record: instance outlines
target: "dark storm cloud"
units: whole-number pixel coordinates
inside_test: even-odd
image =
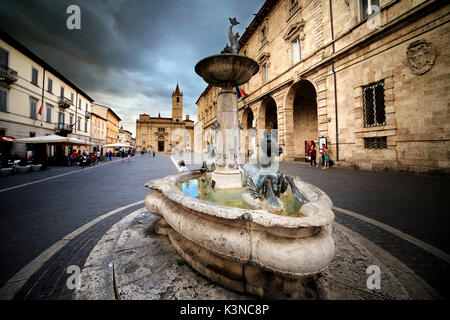
[[[193,72],[196,62],[209,55],[219,53],[228,41],[227,37],[228,17],[236,16],[241,23],[236,30],[242,35],[249,23],[264,1],[260,0],[243,1],[233,0],[215,1],[211,0],[173,1],[115,0],[87,0],[83,1],[61,0],[3,0],[0,9],[0,28],[9,33],[74,82],[98,102],[113,106],[123,120],[124,127],[135,133],[135,121],[139,113],[145,113],[153,115],[170,116],[171,94],[178,80],[184,95],[184,113],[195,117],[197,109],[195,102],[207,84]],[[73,3],[81,8],[81,30],[70,30],[66,29],[67,7]]]

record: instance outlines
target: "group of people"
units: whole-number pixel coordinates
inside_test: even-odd
[[[153,149],[153,152],[152,150],[148,150],[148,156],[151,157],[151,156],[155,157],[156,153]]]
[[[132,155],[133,153],[131,149],[131,148],[126,151],[125,150],[125,149],[121,147],[120,149],[119,147],[119,153],[122,158],[122,162],[124,162],[125,157],[127,157],[127,161],[130,162],[131,160]],[[111,156],[110,159],[111,161]]]
[[[330,168],[331,154],[330,149],[326,148],[325,144],[322,144],[322,153],[321,151],[322,157],[322,169],[324,170]],[[309,158],[310,162],[309,167],[312,167],[314,162],[315,167],[319,167],[316,161],[317,151],[315,148],[315,144],[313,143],[310,148],[307,155]]]
[[[69,151],[69,155],[67,157],[68,162],[68,166],[78,166],[81,160],[81,157],[85,157],[87,161],[88,164],[95,163],[101,160],[96,151],[92,153],[87,153],[85,149],[82,153],[80,149],[78,150],[73,150]]]

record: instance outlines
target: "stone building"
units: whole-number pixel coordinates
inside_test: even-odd
[[[15,138],[24,138],[57,134],[89,141],[90,131],[91,106],[94,100],[90,97],[80,88],[34,53],[5,32],[0,29],[0,136],[11,136]],[[14,143],[10,152],[21,156],[26,152],[26,144]],[[49,155],[53,155],[55,149],[51,147],[47,151]],[[86,144],[85,149],[90,149]]]
[[[92,113],[91,126],[91,141],[94,145],[93,150],[98,152],[102,152],[102,146],[106,144],[106,137],[107,119],[99,114],[97,114],[93,109]]]
[[[123,129],[123,126],[121,126],[121,128],[119,130],[119,143],[123,143],[125,144],[132,145],[132,134],[130,131]]]
[[[102,118],[106,120],[105,123],[105,134],[106,144],[113,144],[119,142],[119,123],[122,119],[109,107],[101,104],[95,103],[92,106],[92,112]],[[107,152],[111,151],[114,152],[113,148],[107,148],[101,152]]]
[[[450,166],[449,156],[450,120],[449,43],[448,39],[450,6],[446,1],[378,0],[348,0],[338,1],[316,0],[267,0],[258,12],[240,39],[240,53],[256,59],[261,71],[242,87],[248,96],[238,100],[239,118],[244,128],[242,136],[242,152],[257,151],[258,140],[249,134],[251,128],[262,129],[278,128],[278,140],[284,151],[280,160],[291,161],[304,159],[306,146],[312,141],[318,143],[319,138],[325,139],[332,153],[332,158],[339,166],[375,170],[390,169],[415,172],[448,171]],[[215,120],[217,90],[208,86],[198,100],[198,117],[203,127],[203,141],[207,141],[213,133],[209,128]]]
[[[153,150],[159,152],[169,152],[173,151],[192,152],[194,143],[194,121],[189,119],[189,114],[183,121],[183,93],[180,91],[178,83],[175,90],[172,94],[172,118],[161,117],[160,114],[156,117],[151,117],[146,114],[140,114],[136,122],[136,148],[138,151],[143,150]]]

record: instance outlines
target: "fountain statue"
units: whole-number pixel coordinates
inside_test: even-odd
[[[259,152],[260,168],[253,164],[246,164],[241,167],[242,186],[247,188],[248,193],[244,193],[242,196],[245,202],[255,208],[263,208],[271,212],[279,212],[284,209],[283,204],[279,197],[286,191],[289,186],[294,197],[302,203],[308,203],[309,201],[297,188],[291,177],[285,176],[278,170],[278,166],[273,164],[273,159],[272,150],[279,150],[278,144],[272,138],[265,129],[263,138],[260,144]],[[308,216],[308,212],[304,212]]]
[[[221,87],[217,100],[217,121],[213,126],[216,133],[215,144],[209,143],[202,169],[179,173],[147,182],[145,186],[152,190],[144,200],[149,213],[162,217],[153,224],[156,233],[168,236],[173,246],[188,264],[209,279],[235,291],[264,298],[319,298],[316,281],[319,274],[328,267],[334,256],[335,248],[331,233],[331,224],[334,219],[331,200],[322,190],[296,177],[285,176],[278,170],[277,161],[279,150],[276,136],[270,131],[265,131],[259,149],[259,167],[248,163],[242,166],[237,161],[240,150],[240,124],[238,120],[238,101],[233,87],[247,83],[258,71],[260,67],[255,60],[239,54],[239,33],[234,34],[232,28],[239,24],[235,18],[231,19],[228,33],[230,44],[219,54],[210,56],[199,61],[194,69],[209,85]]]

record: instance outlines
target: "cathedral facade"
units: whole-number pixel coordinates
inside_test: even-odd
[[[183,121],[183,93],[180,91],[178,83],[175,90],[172,94],[172,118],[161,117],[160,114],[156,117],[152,117],[147,114],[140,114],[136,122],[136,151],[142,151],[171,152],[189,152],[193,150],[194,138],[194,121],[189,119],[189,114]]]

